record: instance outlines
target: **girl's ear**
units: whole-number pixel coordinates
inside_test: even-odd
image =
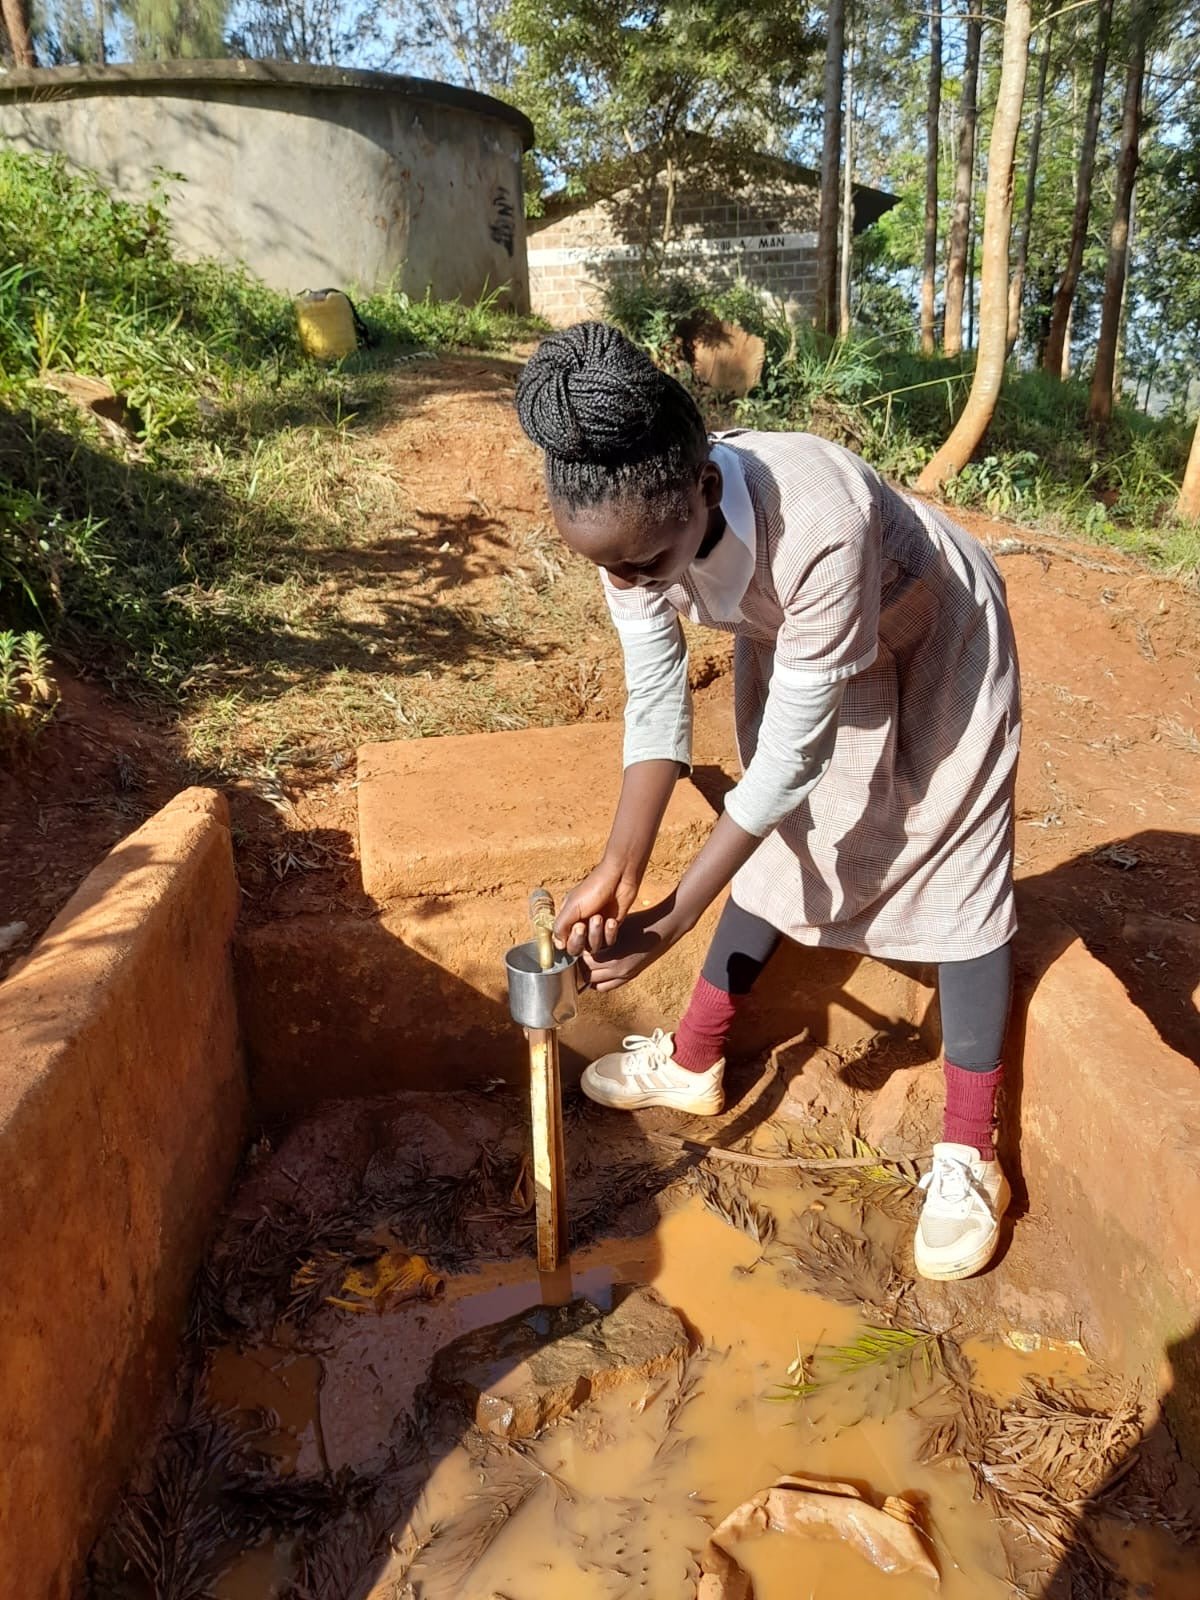
[[[699,482],[705,508],[712,510],[720,504],[723,490],[723,477],[720,469],[714,461],[708,459],[701,468]]]

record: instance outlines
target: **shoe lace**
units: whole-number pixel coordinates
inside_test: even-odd
[[[928,1194],[928,1204],[931,1210],[940,1214],[965,1217],[974,1209],[981,1207],[991,1216],[992,1206],[990,1197],[972,1168],[968,1163],[953,1157],[939,1155],[934,1158],[930,1171],[919,1180],[919,1187]]]
[[[635,1073],[666,1064],[673,1060],[673,1040],[662,1028],[656,1028],[651,1035],[630,1034],[623,1039],[622,1048],[629,1058],[623,1064],[623,1070],[627,1073]]]

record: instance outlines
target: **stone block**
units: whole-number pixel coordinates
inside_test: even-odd
[[[482,1431],[509,1440],[526,1440],[591,1400],[621,1385],[647,1380],[669,1370],[687,1356],[690,1341],[680,1318],[651,1287],[638,1287],[625,1294],[607,1316],[582,1299],[560,1307],[542,1306],[464,1335],[443,1348],[434,1359],[431,1376],[434,1389],[461,1404],[467,1415]]]
[[[610,830],[621,778],[622,728],[616,724],[585,725],[365,745],[359,755],[359,833],[364,887],[377,901],[528,890],[542,883],[560,893],[583,877],[599,860]],[[659,836],[655,860],[662,870],[687,863],[713,824],[713,811],[689,782],[677,785]]]
[[[911,1159],[927,1152],[940,1137],[944,1099],[944,1072],[939,1060],[926,1065],[896,1068],[880,1088],[865,1096],[860,1113],[860,1134],[870,1145],[890,1156]]]
[[[853,1087],[845,1080],[842,1059],[833,1052],[810,1041],[793,1040],[773,1052],[773,1061],[787,1088],[777,1115],[809,1131],[809,1136],[840,1145],[847,1132],[857,1132],[858,1098]]]

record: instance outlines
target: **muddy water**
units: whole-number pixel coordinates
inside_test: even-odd
[[[290,1542],[278,1542],[243,1552],[218,1576],[211,1588],[212,1600],[278,1600],[290,1588],[293,1577],[293,1550]]]
[[[1155,1600],[1195,1600],[1200,1591],[1200,1563],[1194,1551],[1180,1548],[1163,1529],[1147,1525],[1133,1525],[1113,1520],[1100,1523],[1095,1530],[1096,1542],[1126,1583],[1130,1594],[1137,1597],[1151,1597]]]
[[[692,1554],[703,1548],[712,1525],[747,1498],[789,1472],[849,1479],[877,1498],[904,1492],[925,1505],[947,1600],[1000,1600],[1011,1593],[993,1521],[974,1499],[965,1469],[922,1469],[914,1461],[918,1426],[905,1414],[861,1421],[878,1374],[840,1384],[836,1395],[782,1403],[768,1398],[798,1354],[851,1339],[860,1326],[856,1312],[783,1285],[748,1239],[693,1203],[667,1217],[651,1240],[583,1255],[575,1264],[575,1290],[597,1296],[605,1281],[651,1282],[683,1316],[710,1352],[696,1362],[697,1393],[672,1421],[673,1388],[648,1398],[640,1386],[609,1394],[572,1425],[552,1430],[529,1451],[548,1475],[481,1558],[471,1563],[472,1541],[442,1534],[410,1568],[409,1579],[422,1599],[490,1600],[495,1594],[522,1600],[598,1600],[644,1595],[649,1600],[690,1600],[696,1589]],[[931,1592],[925,1579],[880,1574],[851,1549],[772,1534],[740,1549],[760,1600],[917,1600]],[[438,1465],[407,1530],[409,1546],[453,1525],[473,1497],[488,1496],[486,1476],[458,1449]],[[396,1562],[374,1591],[375,1600],[391,1596],[403,1562]],[[509,1284],[504,1311],[516,1308],[522,1291]]]
[[[974,1384],[1001,1402],[1021,1397],[1025,1381],[1032,1376],[1052,1377],[1061,1383],[1086,1382],[1093,1365],[1080,1345],[1043,1339],[1013,1329],[1006,1337],[993,1339],[973,1338],[963,1342],[962,1351],[971,1364]]]
[[[207,1396],[213,1407],[253,1425],[255,1412],[271,1412],[277,1425],[255,1434],[255,1446],[274,1458],[279,1472],[312,1476],[325,1471],[326,1461],[321,1429],[319,1398],[323,1365],[317,1357],[265,1346],[241,1350],[229,1346],[214,1353],[206,1375]]]
[[[690,1199],[645,1239],[609,1243],[578,1255],[555,1280],[539,1280],[527,1262],[449,1278],[444,1299],[359,1318],[329,1314],[317,1356],[281,1349],[217,1352],[207,1373],[210,1398],[224,1409],[273,1412],[269,1444],[282,1472],[317,1473],[346,1464],[366,1472],[385,1462],[395,1429],[438,1349],[460,1334],[535,1306],[581,1295],[606,1308],[617,1284],[652,1283],[685,1320],[702,1350],[689,1367],[690,1399],[682,1406],[673,1380],[619,1388],[527,1446],[523,1463],[496,1449],[482,1462],[459,1445],[437,1462],[408,1523],[392,1532],[395,1557],[378,1573],[372,1600],[585,1600],[694,1600],[699,1554],[713,1526],[745,1500],[790,1472],[852,1481],[876,1501],[901,1493],[921,1506],[948,1600],[999,1600],[1011,1594],[994,1520],[974,1498],[965,1468],[918,1466],[919,1425],[906,1411],[914,1394],[904,1380],[867,1371],[801,1402],[771,1398],[797,1357],[851,1340],[862,1327],[857,1312],[786,1285],[751,1240]],[[918,1600],[931,1592],[926,1579],[880,1574],[851,1548],[770,1534],[737,1550],[764,1600]],[[1087,1365],[1077,1349],[1046,1347],[1017,1335],[1029,1350],[975,1342],[966,1348],[981,1384],[998,1395],[1015,1394],[1026,1375],[1072,1377]],[[216,1600],[272,1600],[287,1588],[288,1551],[275,1547],[247,1552],[220,1578]],[[806,1201],[792,1188],[766,1195],[785,1239]],[[515,1463],[530,1491],[512,1516],[500,1507],[500,1492]]]

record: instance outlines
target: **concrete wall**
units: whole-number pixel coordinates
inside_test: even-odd
[[[190,789],[114,849],[90,875],[25,962],[0,987],[0,1471],[0,1596],[65,1600],[170,1387],[194,1271],[240,1155],[247,1107],[229,956],[238,904],[225,802],[210,791]]]
[[[763,176],[743,187],[683,187],[674,208],[674,236],[665,253],[669,270],[692,275],[718,289],[740,279],[803,315],[812,311],[816,290],[816,230],[819,195],[812,183]],[[603,314],[605,290],[613,283],[637,277],[646,242],[661,238],[667,203],[661,183],[653,192],[648,207],[642,194],[627,189],[613,198],[530,225],[529,258],[531,304],[534,310],[556,325]]]
[[[1066,1254],[1045,1265],[1046,1282],[1069,1299],[1087,1348],[1121,1372],[1150,1368],[1158,1378],[1180,1444],[1193,1464],[1200,1466],[1200,1211],[1200,1075],[1195,1064],[1168,1047],[1110,969],[1095,959],[1067,927],[1037,901],[1023,900],[1008,1092],[1011,1129],[1020,1133],[1006,1157],[1035,1213],[1053,1219],[1054,1232],[1071,1246]]]
[[[533,130],[521,113],[485,95],[389,74],[235,61],[11,72],[0,78],[0,136],[22,149],[63,153],[76,164],[93,168],[120,195],[144,197],[161,168],[187,180],[171,187],[173,228],[183,253],[241,261],[273,287],[292,293],[329,286],[403,290],[471,300],[507,284],[509,302],[521,310],[529,305],[520,162]]]

